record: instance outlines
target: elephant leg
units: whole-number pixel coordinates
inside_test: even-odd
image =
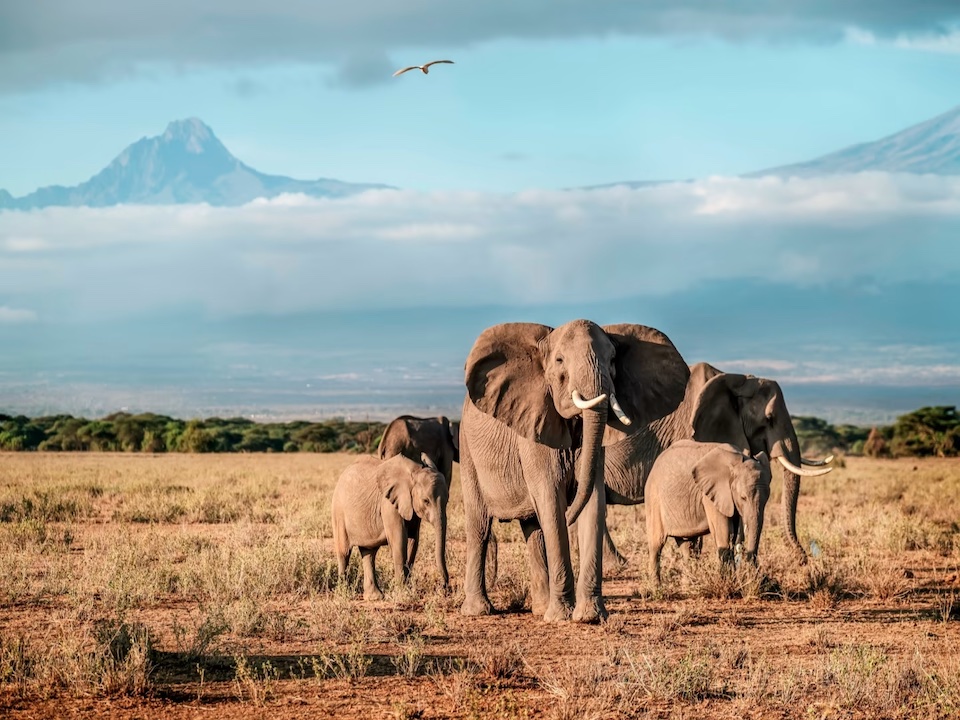
[[[519,521],[525,538],[528,556],[528,563],[530,571],[531,601],[531,608],[534,615],[543,616],[546,611],[550,599],[546,554],[543,532],[535,517]]]
[[[544,487],[536,488],[539,496],[534,498],[535,509],[542,529],[547,564],[549,598],[547,607],[544,613],[544,621],[568,621],[572,615],[574,592],[574,584],[565,514],[566,505],[556,495],[554,487],[548,487],[551,483],[544,483]]]
[[[603,562],[610,567],[616,568],[625,566],[628,562],[627,558],[620,553],[615,545],[608,527],[605,522],[603,534]]]
[[[578,542],[580,550],[579,565],[579,573],[576,592],[576,605],[573,615],[574,622],[596,622],[606,618],[608,614],[605,607],[602,594],[603,540],[605,532],[605,517],[606,501],[601,478],[599,489],[593,492],[578,521]]]
[[[364,594],[363,596],[365,600],[379,600],[383,599],[383,594],[378,584],[376,575],[375,564],[375,560],[378,548],[360,548],[360,552],[363,566],[364,582]]]
[[[420,525],[420,519],[415,516],[413,521],[407,523],[408,527],[407,532],[406,565],[409,570],[412,570],[418,552]]]
[[[410,569],[407,565],[408,543],[407,529],[405,523],[400,523],[399,533],[400,537],[395,539],[390,537],[389,545],[394,566],[395,580],[404,584],[409,580]]]
[[[716,511],[708,510],[707,515],[711,535],[715,541],[721,565],[721,573],[728,574],[734,568],[734,560],[733,541],[736,536],[737,528],[737,520],[720,516]]]
[[[489,536],[486,554],[486,561],[485,578],[487,587],[491,587],[496,583],[498,572],[498,540],[495,532],[491,530]]]
[[[699,558],[702,548],[702,536],[694,538],[676,538],[675,542],[682,556],[687,560]]]
[[[338,522],[334,528],[334,549],[338,564],[338,577],[341,582],[345,580],[350,555],[352,549],[344,525]]]
[[[647,508],[647,540],[649,556],[649,568],[651,579],[657,588],[661,583],[661,567],[660,560],[663,546],[666,540],[666,536],[662,518],[660,514],[659,507],[652,499],[648,497]]]
[[[461,608],[461,613],[468,616],[487,615],[493,613],[493,606],[488,597],[485,582],[486,555],[490,537],[492,519],[479,492],[476,469],[470,456],[468,445],[461,439],[461,487],[463,498],[466,550],[465,577],[464,586],[465,598]]]

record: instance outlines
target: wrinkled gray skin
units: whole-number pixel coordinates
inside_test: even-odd
[[[753,457],[764,451],[772,461],[781,455],[797,467],[801,464],[799,443],[780,386],[774,381],[749,375],[725,373],[705,363],[690,366],[689,380],[682,403],[669,415],[657,420],[631,436],[607,430],[605,464],[606,500],[608,504],[627,505],[642,503],[644,499],[643,489],[650,469],[661,452],[679,440],[692,439],[704,442],[724,442],[748,451]],[[796,536],[796,514],[800,477],[783,468],[782,522],[800,563],[806,563],[806,556]],[[620,562],[626,561],[618,554],[605,528],[604,542],[607,554],[611,554]]]
[[[658,331],[643,326],[626,324],[603,327],[580,319],[556,329],[532,323],[510,323],[491,327],[479,336],[464,367],[467,392],[461,422],[461,474],[467,546],[464,615],[478,615],[492,612],[484,581],[485,554],[493,519],[519,521],[526,540],[531,574],[532,610],[547,620],[595,621],[606,616],[601,589],[602,567],[602,536],[605,525],[603,434],[607,427],[625,434],[671,412],[681,400],[689,370],[669,339]],[[575,596],[567,526],[578,518],[579,544],[582,550]],[[571,396],[576,391],[587,401],[607,396],[590,409],[578,409]],[[614,394],[632,425],[625,425],[611,408]]]
[[[337,557],[340,579],[344,577],[352,547],[357,546],[362,557],[364,577],[364,598],[370,600],[382,599],[383,595],[376,578],[375,561],[377,550],[384,545],[389,546],[397,579],[406,581],[417,556],[421,519],[433,525],[436,533],[436,562],[444,589],[449,589],[449,577],[446,564],[447,484],[442,475],[427,457],[423,457],[425,465],[400,455],[384,460],[364,455],[345,469],[338,480],[334,491],[331,510],[335,553]]]
[[[727,566],[732,566],[734,542],[741,522],[744,533],[744,555],[747,560],[756,564],[765,506],[769,497],[771,477],[769,460],[765,452],[753,458],[732,445],[724,443],[703,443],[683,439],[675,443],[658,457],[651,470],[645,488],[646,517],[651,577],[660,585],[660,554],[667,538],[690,539],[700,537],[709,532],[715,541],[721,561]]]

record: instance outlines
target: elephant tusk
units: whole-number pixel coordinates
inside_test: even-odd
[[[776,458],[785,469],[797,475],[807,477],[814,477],[824,475],[832,471],[833,466],[816,470],[805,469],[794,465],[781,455]]]
[[[584,410],[593,408],[605,401],[607,398],[607,394],[601,394],[590,400],[585,400],[579,392],[575,390],[572,394],[572,401],[577,408]]]
[[[628,416],[624,412],[617,400],[615,395],[611,392],[610,397],[610,406],[613,411],[622,424],[629,426],[632,422]]]
[[[812,460],[801,457],[801,464],[816,467],[827,465],[831,463],[834,459],[834,455],[831,454],[822,460]]]

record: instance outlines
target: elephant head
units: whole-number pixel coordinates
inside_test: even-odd
[[[435,549],[437,566],[444,585],[448,585],[449,579],[446,563],[446,543],[448,488],[445,478],[426,454],[422,454],[420,463],[403,461],[410,472],[392,473],[381,476],[381,490],[386,498],[390,501],[404,520],[411,521],[415,515],[431,524],[435,528],[436,538]]]
[[[765,506],[769,497],[771,478],[769,457],[763,451],[753,458],[732,446],[726,445],[710,451],[694,466],[692,474],[695,482],[708,501],[725,517],[732,518],[738,513],[744,526],[745,556],[748,560],[755,563],[763,524]]]
[[[402,455],[414,461],[419,461],[424,452],[439,469],[449,483],[452,479],[452,464],[459,461],[459,423],[450,421],[446,416],[425,418],[408,415],[402,415],[392,420],[385,428],[378,447],[378,456],[382,459],[387,459],[396,455]]]
[[[558,449],[580,449],[575,497],[567,510],[567,522],[573,524],[594,490],[603,491],[603,439],[607,426],[621,437],[674,410],[682,398],[690,371],[670,340],[657,330],[640,325],[622,324],[602,327],[585,320],[576,320],[557,328],[531,323],[510,323],[493,326],[479,336],[466,362],[465,375],[468,396],[477,408],[503,423],[520,437]]]
[[[693,372],[705,372],[704,368],[708,369],[707,377],[714,375],[704,385],[697,401],[692,420],[694,440],[705,442],[725,442],[748,451],[753,457],[765,452],[770,460],[775,460],[783,467],[783,520],[790,539],[803,556],[796,534],[796,510],[799,491],[800,476],[816,476],[830,472],[831,468],[810,469],[801,467],[802,462],[809,464],[824,464],[819,462],[806,461],[801,458],[799,444],[780,386],[775,381],[750,375],[722,373],[708,366],[702,368],[694,367]]]

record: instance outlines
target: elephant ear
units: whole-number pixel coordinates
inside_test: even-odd
[[[656,329],[641,325],[624,323],[602,327],[616,348],[615,366],[616,374],[614,382],[617,399],[632,424],[624,426],[612,411],[607,415],[610,428],[620,432],[607,432],[603,443],[610,444],[620,441],[627,435],[638,431],[650,423],[673,412],[683,400],[690,372],[686,362],[666,335]]]
[[[709,452],[695,465],[692,472],[694,480],[701,493],[715,506],[720,513],[729,518],[734,516],[735,510],[731,486],[732,480],[731,463],[744,461],[738,450],[732,447],[728,448],[719,447]],[[731,452],[735,455],[732,459]]]
[[[556,411],[549,386],[545,377],[543,363],[543,344],[552,331],[550,327],[532,323],[505,323],[488,328],[477,339],[467,359],[465,369],[465,381],[469,398],[479,410],[495,418],[523,437],[554,448],[563,449],[572,447],[568,424]]]
[[[403,519],[407,521],[412,520],[414,514],[413,503],[413,483],[412,470],[419,465],[402,456],[396,456],[390,460],[384,463],[378,478],[378,483],[383,496],[391,502]],[[392,462],[395,458],[397,462]]]
[[[725,442],[739,448],[749,448],[749,442],[744,429],[741,414],[741,398],[749,398],[755,395],[759,386],[758,379],[753,376],[739,374],[719,373],[705,384],[696,401],[692,422],[694,439],[701,442]]]

